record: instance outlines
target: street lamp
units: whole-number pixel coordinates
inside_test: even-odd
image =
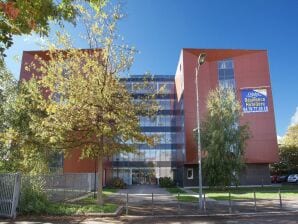
[[[206,53],[201,53],[198,58],[198,61],[196,69],[196,110],[197,117],[196,115],[197,121],[197,138],[198,156],[198,165],[199,175],[198,173],[199,181],[199,208],[201,209],[203,208],[202,193],[202,173],[201,158],[202,152],[201,154],[201,149],[200,130],[199,111],[199,100],[198,81],[198,77],[199,69],[202,64],[204,64],[206,56]]]

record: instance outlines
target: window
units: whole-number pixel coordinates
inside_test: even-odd
[[[187,171],[187,179],[193,179],[193,168],[188,168]]]
[[[219,84],[221,87],[228,88],[235,88],[234,68],[233,60],[229,59],[228,60],[218,61],[218,74]]]

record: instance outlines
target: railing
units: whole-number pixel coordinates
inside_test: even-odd
[[[251,198],[239,199],[235,199],[235,195],[227,192],[226,194],[226,198],[222,200],[216,200],[209,198],[205,195],[203,197],[203,208],[199,209],[198,195],[180,194],[123,194],[114,197],[114,202],[115,202],[124,207],[124,214],[135,216],[150,216],[193,215],[229,214],[254,213],[262,212],[287,211],[298,211],[298,199],[285,199],[282,192],[275,192],[275,197],[270,199],[258,198],[258,194],[254,192],[251,193]]]
[[[94,180],[92,178],[92,174],[84,173],[74,173],[70,174],[52,174],[32,176],[22,176],[22,183],[29,182],[27,181],[33,182],[37,182],[42,183],[44,192],[47,194],[47,198],[51,201],[56,202],[61,202],[77,198],[90,192],[94,187]]]
[[[16,210],[18,203],[19,199],[20,189],[21,177],[19,173],[15,173],[17,174],[0,174],[0,216],[5,217],[11,218],[15,218],[16,216]]]

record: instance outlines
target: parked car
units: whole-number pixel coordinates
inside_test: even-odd
[[[296,183],[297,182],[298,184],[298,174],[291,174],[293,175],[289,175],[287,181],[289,183]]]
[[[287,182],[288,175],[280,175],[282,176],[278,176],[277,179],[277,183]]]
[[[271,178],[271,183],[280,183],[287,182],[288,175],[282,175],[278,176],[276,175],[272,175]]]

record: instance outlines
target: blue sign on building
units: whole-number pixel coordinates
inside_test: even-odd
[[[242,104],[243,112],[245,113],[264,112],[268,112],[268,103],[267,90],[265,89],[243,89],[241,92],[242,100]]]

